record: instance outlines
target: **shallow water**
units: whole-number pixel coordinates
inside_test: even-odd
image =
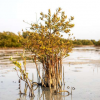
[[[0,100],[40,100],[38,99],[43,100],[100,100],[100,91],[99,93],[100,87],[100,48],[94,47],[77,47],[79,48],[74,48],[69,57],[65,58],[64,57],[63,63],[65,75],[64,73],[64,79],[65,85],[64,90],[68,90],[71,94],[71,88],[72,90],[72,95],[66,96],[64,96],[69,94],[65,93],[64,93],[57,95],[52,94],[52,92],[50,93],[48,88],[45,89],[40,87],[35,91],[34,90],[35,97],[33,98],[29,98],[28,93],[27,96],[23,96],[23,94],[20,98],[18,87],[18,78],[16,73],[13,68],[16,67],[9,61],[8,57],[13,56],[15,60],[17,59],[21,62],[19,54],[22,53],[22,50],[16,50],[12,51],[8,50],[8,51],[1,50],[0,53]],[[33,61],[27,61],[27,70],[29,73],[29,77],[32,78],[32,73],[33,73],[35,83],[37,80],[37,73],[33,63],[31,62]],[[22,82],[21,89],[23,92],[24,87],[24,83]],[[75,89],[75,90],[72,89],[76,88]]]

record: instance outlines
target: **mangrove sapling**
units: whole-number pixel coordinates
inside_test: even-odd
[[[36,83],[31,82],[33,81],[29,79],[28,74],[26,70],[26,57],[24,56],[24,52],[22,56],[23,59],[23,63],[24,67],[22,67],[21,63],[17,62],[19,61],[14,61],[11,56],[10,60],[13,61],[11,62],[17,66],[17,67],[14,68],[16,71],[19,78],[19,94],[25,94],[25,96],[27,92],[27,88],[29,88],[29,96],[33,97],[34,95],[35,97],[34,92],[37,88],[35,89],[33,89],[33,85],[36,84],[37,86],[39,85],[35,82]],[[25,82],[25,86],[24,93],[21,92],[21,80]]]
[[[66,17],[65,12],[61,11],[61,7],[60,9],[59,7],[53,15],[51,15],[51,11],[49,8],[48,13],[49,14],[43,14],[43,12],[40,13],[41,17],[40,18],[43,23],[40,22],[40,24],[35,23],[31,24],[30,23],[31,27],[30,29],[32,30],[31,32],[27,31],[27,36],[25,38],[21,35],[19,35],[21,39],[19,40],[23,43],[23,47],[28,50],[32,52],[31,60],[32,58],[34,62],[35,62],[37,70],[38,73],[41,80],[43,86],[49,86],[50,90],[52,85],[53,88],[54,86],[54,91],[55,89],[58,93],[60,91],[59,88],[60,87],[62,86],[62,60],[63,58],[68,56],[68,54],[72,49],[72,42],[70,38],[70,35],[72,34],[68,34],[68,38],[66,39],[64,39],[62,34],[60,33],[70,33],[70,28],[75,27],[73,26],[75,25],[70,22],[75,18],[73,17],[69,18],[71,19],[65,20],[67,19],[67,15]],[[37,62],[41,62],[42,64],[43,73],[42,76],[44,77],[41,77],[37,64]]]

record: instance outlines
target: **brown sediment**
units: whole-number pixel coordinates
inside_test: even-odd
[[[0,52],[7,52],[5,51],[9,52],[8,51],[10,52],[15,51],[19,51],[17,52],[21,51],[22,53],[23,49],[22,48],[18,48],[10,49],[12,48],[1,49],[0,47]]]
[[[24,49],[21,47],[0,47],[0,50],[7,50],[10,49],[8,50],[17,49]]]
[[[79,61],[75,62],[74,61],[72,62],[73,61],[63,62],[63,64],[72,64],[74,64],[72,65],[79,64],[91,64],[100,63],[100,60],[91,60],[87,61],[82,62],[84,61],[81,62],[77,62]]]
[[[95,47],[95,45],[74,45],[74,47]]]

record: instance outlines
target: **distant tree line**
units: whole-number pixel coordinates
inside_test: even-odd
[[[100,46],[100,39],[99,41],[91,40],[86,40],[88,39],[84,40],[86,39],[80,40],[82,39],[76,39],[78,40],[73,40],[73,42],[74,46],[78,46],[81,45],[79,46],[84,45],[91,45]]]
[[[22,44],[23,41],[20,41],[19,43],[20,36],[15,34],[15,33],[7,31],[8,32],[3,31],[5,32],[0,32],[0,47],[22,47],[23,42]],[[77,39],[76,40],[72,40],[73,45],[76,46],[87,45],[91,45],[100,46],[100,39],[99,41],[91,40],[87,40],[83,39],[85,40]],[[25,40],[27,38],[28,34],[28,32],[23,32],[22,35],[24,38]],[[62,41],[65,42],[68,40],[62,38]]]
[[[22,46],[21,43],[18,42],[19,36],[12,32],[6,31],[8,32],[3,31],[5,32],[0,32],[0,47],[21,47]]]

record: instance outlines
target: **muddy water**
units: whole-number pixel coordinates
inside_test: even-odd
[[[17,93],[19,92],[18,87],[18,78],[16,73],[13,68],[16,67],[9,61],[9,57],[12,56],[16,61],[16,59],[22,62],[19,55],[22,53],[22,50],[0,50],[0,100],[40,100],[38,99],[43,100],[100,100],[100,61],[100,48],[96,47],[77,47],[79,48],[74,48],[69,57],[65,58],[64,57],[63,63],[64,73],[65,71],[64,78],[65,86],[62,87],[63,90],[68,90],[70,93],[70,95],[66,94],[68,93],[63,93],[58,95],[54,95],[52,92],[50,93],[48,88],[45,89],[40,87],[35,91],[34,90],[35,97],[33,98],[29,98],[28,93],[26,96],[22,95],[21,96]],[[34,80],[35,82],[38,81],[37,78],[37,73],[34,65],[31,60],[30,62],[28,59],[27,64],[27,70],[29,73],[29,77],[32,78],[32,72],[33,74]],[[21,89],[23,93],[24,87],[24,82],[22,82]]]

